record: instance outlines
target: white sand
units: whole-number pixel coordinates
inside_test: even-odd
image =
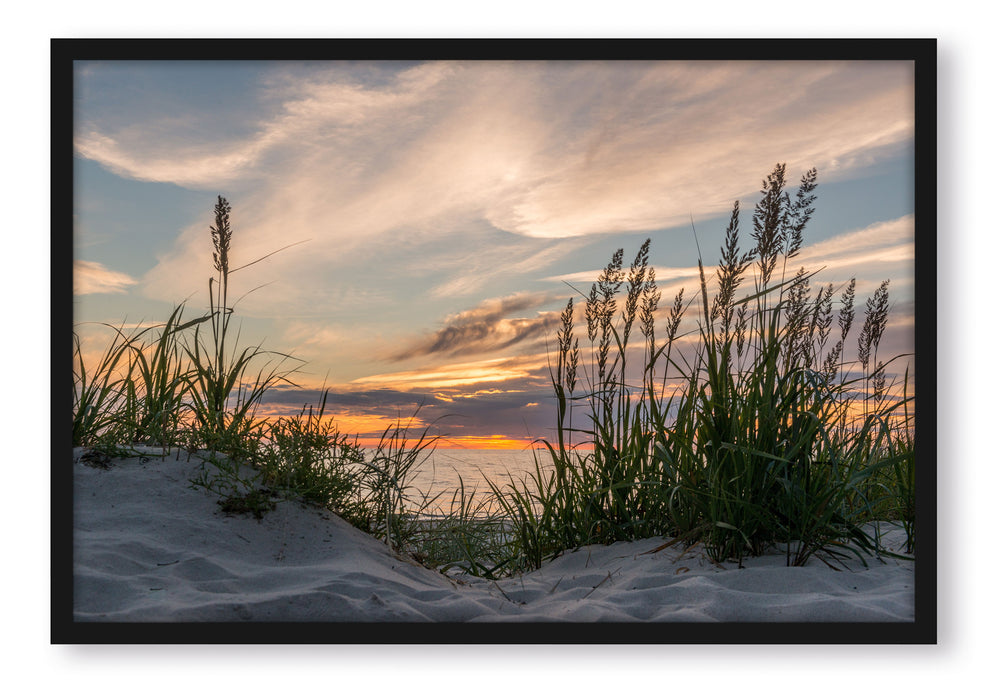
[[[630,622],[790,621],[907,622],[914,620],[914,562],[867,558],[868,568],[855,558],[843,561],[838,572],[817,559],[802,568],[786,567],[783,553],[716,566],[698,548],[685,552],[677,546],[651,553],[665,538],[584,548],[545,564],[541,570],[496,582],[464,576],[460,582],[393,555],[385,545],[331,514],[294,502],[281,503],[261,521],[242,515],[229,516],[220,512],[216,495],[190,488],[189,479],[200,472],[199,460],[186,458],[116,459],[108,471],[80,462],[81,449],[76,449],[74,467],[74,613],[76,621],[425,621]],[[901,531],[891,530],[887,546],[896,548]]]

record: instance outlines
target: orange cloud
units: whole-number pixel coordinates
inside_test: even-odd
[[[332,416],[324,416],[324,423],[332,422],[335,428],[344,435],[356,440],[361,447],[374,447],[383,436],[399,427],[406,429],[411,439],[415,440],[428,427],[428,423],[417,416],[402,417],[388,416],[375,412],[361,413],[357,411],[335,410]],[[299,407],[269,404],[258,415],[268,421],[275,420],[281,417],[294,417],[299,415]]]
[[[362,387],[373,386],[404,390],[419,388],[431,388],[440,389],[484,383],[495,383],[532,377],[532,371],[543,367],[540,363],[527,361],[519,358],[497,358],[497,359],[468,363],[461,363],[437,367],[368,376],[354,380],[351,384]]]

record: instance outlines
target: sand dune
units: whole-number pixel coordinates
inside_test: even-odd
[[[74,617],[75,621],[496,622],[794,622],[911,622],[914,618],[914,564],[910,561],[868,558],[868,568],[855,558],[830,566],[816,559],[803,568],[786,567],[783,553],[716,566],[697,548],[687,551],[675,546],[653,552],[665,538],[584,548],[564,555],[527,574],[494,582],[464,575],[449,577],[392,554],[385,545],[332,514],[295,502],[281,503],[262,519],[221,513],[214,495],[190,488],[190,478],[200,473],[200,461],[186,456],[117,459],[105,470],[79,460],[83,450],[76,449],[74,464]],[[892,527],[884,539],[890,549],[899,547],[903,533]]]

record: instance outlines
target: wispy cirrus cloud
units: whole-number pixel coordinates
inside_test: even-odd
[[[126,293],[130,287],[138,284],[138,280],[125,273],[108,269],[100,263],[75,259],[73,267],[73,290],[76,295],[94,294],[98,293],[117,294]]]
[[[827,263],[831,267],[844,267],[874,263],[911,261],[914,257],[915,222],[913,213],[893,220],[879,222],[859,230],[847,232],[808,246],[802,251],[801,256],[806,263]]]
[[[912,283],[915,251],[914,240],[915,234],[914,215],[910,214],[893,220],[881,221],[864,228],[846,232],[804,247],[788,265],[795,274],[800,265],[810,271],[825,267],[821,276],[835,278],[844,275],[853,276],[868,269],[874,277],[887,268],[896,268],[898,278],[903,285]],[[699,271],[697,266],[671,268],[658,265],[655,269],[656,280],[664,296],[682,285],[690,289],[699,282]],[[590,284],[598,279],[602,270],[596,269],[543,278],[547,281],[558,281],[574,284]],[[716,267],[706,265],[706,277],[710,283],[715,281]]]
[[[145,122],[122,125],[98,115],[80,125],[76,151],[127,177],[206,189],[229,188],[239,226],[239,249],[248,260],[295,240],[312,241],[244,274],[247,287],[273,279],[299,278],[300,265],[341,270],[341,261],[382,253],[374,242],[384,234],[409,236],[410,244],[433,241],[478,222],[518,237],[540,239],[657,229],[686,222],[689,210],[697,217],[724,211],[727,201],[748,198],[774,161],[784,161],[797,171],[814,166],[832,180],[850,174],[913,137],[912,74],[910,63],[772,62],[430,62],[398,70],[334,64],[295,75],[277,67],[256,89],[260,108],[229,114],[231,136],[200,137],[198,114],[162,114]],[[201,280],[206,217],[186,232],[145,279],[145,292],[157,299],[181,298]],[[438,296],[469,290],[471,277],[454,273],[432,285]],[[492,240],[463,252],[464,261],[477,261],[514,243]],[[299,291],[287,284],[272,305],[301,304]]]
[[[878,222],[862,229],[847,232],[808,246],[790,263],[795,271],[802,265],[807,271],[817,271],[811,282],[823,285],[830,282],[843,287],[851,278],[856,278],[857,306],[865,305],[867,297],[886,279],[891,280],[890,291],[892,307],[906,303],[913,309],[914,295],[915,235],[915,221],[913,213],[896,219]],[[898,323],[914,322],[902,314]],[[891,325],[896,322],[892,316]]]
[[[654,266],[655,281],[659,284],[693,278],[697,278],[699,273],[697,266],[683,267],[676,267]],[[602,273],[602,269],[595,269],[544,278],[545,281],[558,281],[568,283],[594,283]]]

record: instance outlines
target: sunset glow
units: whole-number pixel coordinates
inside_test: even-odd
[[[523,450],[530,449],[535,446],[532,441],[509,437],[502,435],[478,436],[460,435],[455,438],[444,438],[440,440],[439,446],[445,449],[490,449]]]

